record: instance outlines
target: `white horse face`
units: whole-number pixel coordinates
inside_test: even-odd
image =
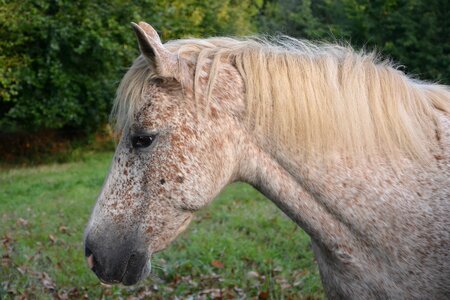
[[[193,213],[207,204],[217,195],[224,186],[235,179],[239,143],[235,135],[237,119],[212,102],[208,114],[203,114],[196,111],[194,99],[184,89],[178,80],[166,77],[159,77],[145,84],[144,98],[130,122],[124,129],[113,160],[110,171],[96,204],[86,231],[85,249],[89,265],[103,282],[112,283],[135,284],[149,272],[149,260],[152,253],[162,250],[180,233],[186,228],[192,219]],[[237,85],[231,95],[241,90]],[[141,44],[141,49],[152,46]],[[155,49],[163,45],[156,45]]]

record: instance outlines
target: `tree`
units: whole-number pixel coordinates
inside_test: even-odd
[[[168,39],[191,35],[237,34],[252,31],[250,18],[256,11],[250,0],[237,1],[231,0],[218,1],[174,0],[137,0],[133,1],[119,0],[104,1],[94,0],[0,0],[0,131],[33,130],[67,128],[89,131],[95,130],[98,126],[106,121],[117,84],[127,67],[138,54],[136,42],[129,25],[131,21],[139,21],[144,20],[154,25],[161,32],[163,39]]]
[[[341,40],[347,41],[357,48],[364,48],[381,52],[385,56],[391,57],[394,61],[404,66],[406,72],[419,78],[450,84],[450,17],[450,3],[445,0],[317,0],[265,0],[265,5],[260,6],[260,13],[257,21],[262,30],[270,32],[280,31],[296,37],[336,41]]]

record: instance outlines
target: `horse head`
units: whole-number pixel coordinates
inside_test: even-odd
[[[221,90],[211,90],[210,101],[206,102],[208,71],[211,67],[211,62],[206,62],[201,70],[195,70],[189,58],[175,54],[162,44],[156,31],[146,23],[132,24],[138,40],[141,55],[125,77],[118,91],[118,97],[124,96],[116,107],[120,136],[110,170],[92,213],[85,235],[85,252],[90,267],[104,283],[134,284],[150,272],[149,262],[151,254],[163,249],[189,225],[195,212],[206,205],[230,182],[237,178],[237,166],[241,156],[240,141],[244,135],[239,134],[239,107],[243,105],[243,84],[236,70],[230,65],[222,67],[215,80],[221,81]],[[193,80],[195,72],[201,72],[197,79]]]

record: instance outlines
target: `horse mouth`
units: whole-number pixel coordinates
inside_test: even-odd
[[[128,263],[122,278],[121,283],[126,286],[133,285],[137,284],[140,281],[144,279],[149,275],[150,271],[150,261],[148,260],[142,264],[140,264],[139,260],[134,259],[133,255],[132,254]]]
[[[148,276],[150,272],[151,266],[150,262],[146,255],[133,253],[129,257],[123,267],[121,271],[118,271],[117,267],[113,268],[103,265],[96,261],[95,257],[91,254],[86,257],[89,268],[94,272],[102,284],[110,285],[117,284],[122,284],[126,286],[135,285],[140,281]]]

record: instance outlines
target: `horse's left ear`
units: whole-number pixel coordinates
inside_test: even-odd
[[[153,65],[158,75],[165,77],[174,77],[177,69],[177,56],[166,49],[162,43],[158,34],[154,28],[148,24],[144,22],[140,22],[137,24],[132,22],[131,24],[134,31],[138,40],[140,50],[142,55],[146,58],[149,63]]]

